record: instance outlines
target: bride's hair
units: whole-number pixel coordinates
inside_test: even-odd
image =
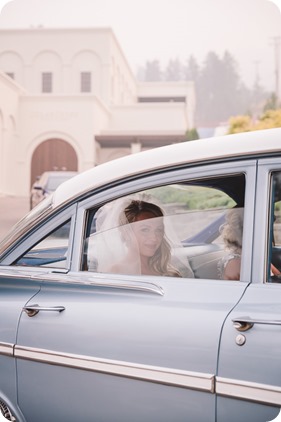
[[[221,234],[227,248],[233,252],[241,254],[242,248],[243,223],[243,218],[244,208],[235,208],[227,211],[226,219],[226,224],[223,226]]]
[[[132,200],[125,208],[121,213],[119,217],[119,223],[121,227],[127,224],[134,223],[137,219],[140,214],[149,213],[153,216],[151,218],[163,217],[164,215],[163,211],[158,205],[148,202],[141,200]],[[164,234],[161,244],[153,256],[149,258],[149,264],[151,268],[161,275],[172,276],[181,276],[179,272],[171,265],[171,248]]]

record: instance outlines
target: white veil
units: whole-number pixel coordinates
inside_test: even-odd
[[[103,273],[114,273],[136,275],[142,274],[139,246],[134,233],[134,228],[137,222],[129,223],[125,214],[125,209],[134,201],[139,201],[148,203],[160,208],[163,215],[153,218],[153,222],[158,221],[158,224],[163,226],[165,243],[171,252],[171,256],[167,265],[168,270],[161,275],[166,275],[184,277],[195,277],[187,259],[183,259],[183,247],[174,230],[170,223],[165,216],[164,206],[157,200],[146,194],[136,194],[118,199],[104,205],[95,213],[95,232],[88,238],[88,270]]]

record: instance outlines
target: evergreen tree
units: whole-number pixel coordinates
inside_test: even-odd
[[[188,80],[194,82],[196,99],[196,114],[195,118],[198,126],[216,126],[223,122],[228,121],[231,116],[244,115],[248,113],[255,121],[263,110],[278,108],[277,100],[273,95],[266,101],[268,94],[263,89],[257,76],[253,87],[250,89],[244,85],[240,77],[238,65],[234,57],[227,51],[223,54],[221,58],[214,51],[210,51],[206,56],[204,62],[200,66],[193,55],[189,56],[184,67],[179,59],[170,59],[163,74],[158,60],[147,61],[145,66],[139,74],[139,78],[146,81],[158,81],[162,80],[171,81]]]
[[[268,111],[269,110],[275,110],[279,108],[277,97],[275,93],[272,93],[268,99],[267,100],[264,106],[264,112]]]
[[[144,72],[144,77],[145,81],[161,81],[162,77],[162,74],[159,61],[159,60],[154,59],[156,60],[151,61],[147,61],[146,64]]]
[[[183,68],[181,63],[179,59],[170,59],[166,68],[165,72],[164,77],[166,81],[178,81],[183,80]]]
[[[219,58],[215,52],[209,52],[203,64],[200,75],[196,95],[197,99],[198,119],[201,125],[206,126],[210,125],[211,126],[216,124],[221,118],[221,111],[219,110],[220,102],[218,99],[220,97],[221,83],[220,84],[221,76],[221,63]]]
[[[217,54],[213,52],[209,52],[204,63],[199,81],[197,93],[198,115],[199,121],[206,124],[215,125],[228,120],[230,116],[245,112],[246,102],[249,106],[249,97],[247,91],[241,81],[238,71],[238,67],[236,62],[232,55],[226,51],[221,60]],[[244,101],[246,97],[248,101]]]
[[[194,56],[192,55],[188,57],[187,64],[184,68],[183,71],[184,75],[184,79],[189,81],[193,81],[196,87],[198,84],[200,73],[200,67],[197,62]]]

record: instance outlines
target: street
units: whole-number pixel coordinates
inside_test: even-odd
[[[0,195],[0,242],[2,239],[17,221],[21,219],[29,210],[29,197],[20,197]]]

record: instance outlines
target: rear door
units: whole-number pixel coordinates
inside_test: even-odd
[[[223,329],[220,351],[217,383],[218,401],[218,422],[244,420],[251,422],[263,422],[273,420],[280,411],[281,403],[281,361],[280,357],[281,343],[281,277],[273,274],[274,270],[271,264],[280,269],[281,247],[281,163],[280,159],[261,160],[259,163],[253,244],[254,253],[253,260],[252,282],[246,290],[240,302],[229,315]],[[243,265],[247,265],[244,259]]]

